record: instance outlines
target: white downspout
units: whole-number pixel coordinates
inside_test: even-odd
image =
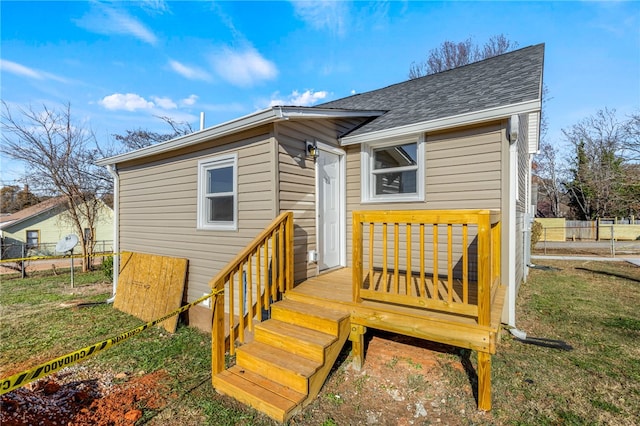
[[[516,203],[518,178],[517,173],[517,143],[511,143],[509,147],[509,168],[510,172],[509,187],[509,199],[508,206],[509,214],[508,245],[508,277],[509,289],[508,293],[509,297],[508,325],[515,327],[516,290],[517,290],[515,267],[516,263]]]
[[[119,263],[119,185],[119,176],[115,165],[110,164],[106,166],[108,171],[114,179],[114,189],[113,210],[114,214],[113,223],[113,278],[113,284],[112,297],[107,300],[107,303],[112,303],[114,302],[117,289],[119,270],[120,270]]]
[[[517,143],[519,136],[519,117],[516,115],[511,115],[509,122],[509,164],[508,168],[509,172],[508,177],[509,184],[508,193],[508,248],[507,252],[508,262],[508,325],[515,328],[516,308],[516,293],[517,289],[516,276],[516,225],[517,221],[516,212],[516,201],[518,197],[518,150]]]

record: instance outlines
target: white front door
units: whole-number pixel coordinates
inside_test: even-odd
[[[330,151],[319,150],[319,156],[317,160],[317,181],[316,186],[318,193],[317,207],[318,227],[318,234],[317,241],[319,270],[324,270],[341,265],[342,246],[341,239],[341,198],[340,194],[341,180],[341,174],[340,155]]]

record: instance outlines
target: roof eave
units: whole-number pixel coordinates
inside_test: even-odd
[[[538,111],[542,108],[540,99],[533,100],[477,111],[451,116],[426,121],[352,136],[344,136],[339,140],[342,146],[364,143],[403,136],[410,134],[418,134],[430,131],[435,131],[455,127],[477,124],[503,118],[509,117],[514,114],[520,114]]]
[[[100,166],[112,165],[128,161],[160,154],[198,144],[210,139],[222,137],[227,135],[278,121],[300,118],[336,118],[369,117],[379,116],[387,112],[376,110],[356,110],[286,106],[275,106],[202,130],[164,142],[126,153],[98,160],[96,164]]]
[[[55,203],[48,207],[38,211],[30,215],[20,218],[13,220],[0,223],[0,229],[4,230],[5,228],[14,226],[38,216],[48,212],[54,209],[59,207],[64,202],[62,201]]]
[[[231,133],[251,128],[278,120],[283,119],[280,109],[276,108],[269,108],[224,123],[164,142],[152,145],[147,147],[122,154],[98,160],[96,164],[100,166],[104,166],[116,164],[131,160],[159,154],[190,146],[212,138],[224,136]]]
[[[384,110],[369,110],[351,109],[331,108],[309,107],[279,107],[282,111],[283,116],[288,119],[305,118],[305,119],[314,118],[326,119],[335,118],[373,117],[377,117],[383,115],[388,111]]]

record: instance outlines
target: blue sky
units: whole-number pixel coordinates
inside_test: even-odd
[[[616,108],[621,116],[640,109],[640,2],[443,2],[391,1],[387,2],[303,1],[256,2],[238,1],[150,1],[100,2],[96,1],[42,2],[0,1],[1,22],[0,79],[2,100],[13,106],[27,107],[56,106],[70,102],[74,119],[93,130],[102,144],[113,140],[112,135],[140,128],[168,133],[169,127],[155,116],[167,116],[199,128],[199,112],[205,112],[207,127],[262,109],[274,104],[313,105],[406,80],[412,62],[424,60],[429,50],[446,40],[461,41],[469,37],[481,45],[491,36],[502,33],[522,47],[545,42],[545,80],[550,96],[547,106],[550,141],[562,144],[561,130],[602,108]],[[1,165],[2,184],[8,184],[25,172],[22,166],[3,157]]]

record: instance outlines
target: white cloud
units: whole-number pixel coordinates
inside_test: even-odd
[[[184,64],[180,62],[174,60],[170,60],[169,63],[170,67],[177,73],[188,79],[193,80],[198,80],[211,81],[211,76],[207,72],[197,67],[191,67]]]
[[[156,106],[158,107],[166,110],[171,109],[176,109],[177,105],[174,101],[169,98],[165,97],[152,97],[153,101],[154,101]]]
[[[234,85],[244,87],[251,86],[262,81],[272,79],[277,76],[278,71],[274,63],[264,58],[258,51],[251,47],[241,51],[234,51],[229,48],[225,48],[219,53],[212,56],[212,64],[217,73],[225,80]]]
[[[157,36],[141,22],[134,17],[125,12],[117,10],[101,3],[92,3],[95,5],[90,12],[75,22],[80,26],[94,33],[109,35],[116,34],[133,36],[140,40],[152,45],[157,44]]]
[[[0,70],[15,74],[20,76],[42,80],[44,79],[44,75],[40,72],[33,69],[11,61],[0,59]]]
[[[118,93],[114,93],[114,94],[106,96],[101,100],[99,102],[101,105],[110,110],[126,110],[128,111],[145,110],[153,109],[155,107],[154,103],[145,99],[139,95],[131,93],[124,94]]]
[[[192,106],[197,102],[198,98],[198,96],[194,94],[193,94],[188,97],[181,100],[180,103],[183,106]]]
[[[168,97],[152,96],[148,99],[138,94],[132,93],[115,93],[104,97],[97,102],[108,110],[118,110],[135,111],[142,110],[149,111],[153,113],[162,113],[169,110],[177,110],[179,106],[192,106],[196,103],[198,96],[194,94],[180,100],[176,101]]]
[[[149,13],[154,14],[161,14],[170,11],[169,6],[167,2],[163,0],[141,0],[140,5],[143,9]]]
[[[348,3],[342,1],[328,0],[311,1],[304,0],[300,1],[291,1],[297,16],[313,28],[319,30],[328,29],[333,35],[343,36],[346,32],[347,22],[349,19],[349,10]]]
[[[60,77],[54,74],[31,68],[12,61],[9,61],[5,59],[0,59],[0,70],[20,76],[40,80],[53,80],[66,83],[69,81],[62,77]]]
[[[324,99],[328,96],[328,91],[319,91],[307,90],[301,93],[295,90],[285,99],[277,99],[278,94],[274,95],[274,98],[270,101],[269,106],[285,105],[304,106],[311,106]]]

